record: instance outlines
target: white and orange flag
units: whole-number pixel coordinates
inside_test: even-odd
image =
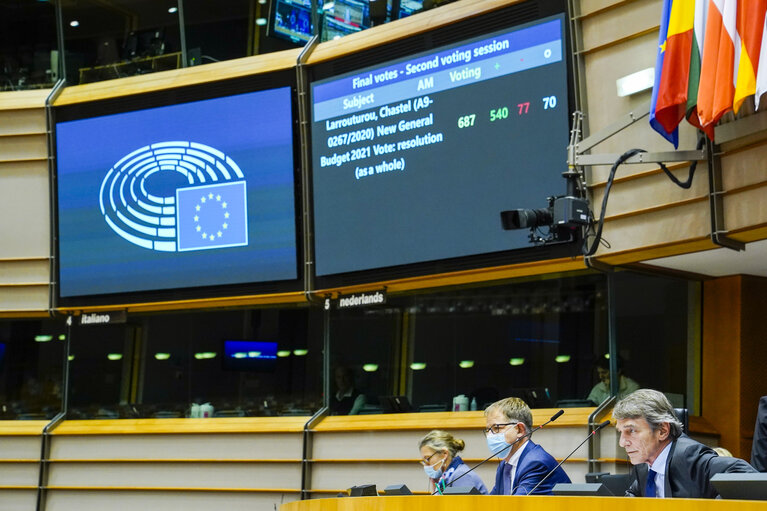
[[[755,103],[757,110],[759,106],[760,98],[767,90],[767,47],[767,38],[764,37],[764,33],[767,32],[767,12],[762,17],[762,36],[760,48],[759,61],[756,80],[755,95]]]
[[[709,4],[701,65],[700,81],[698,94],[697,109],[700,122],[703,127],[715,124],[723,114],[732,109],[735,91],[735,72],[737,4],[737,0],[709,0]]]
[[[737,22],[736,20],[737,33],[740,44],[736,48],[735,88],[733,104],[733,112],[738,112],[743,102],[747,97],[755,94],[756,88],[757,75],[759,68],[765,23],[765,13],[767,13],[767,0],[737,0]]]

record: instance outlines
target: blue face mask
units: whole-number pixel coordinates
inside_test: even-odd
[[[433,466],[427,465],[423,467],[425,472],[428,477],[434,480],[438,480],[442,475],[443,474],[443,470],[442,469],[436,470]]]
[[[486,436],[486,438],[488,447],[491,453],[495,453],[499,451],[505,447],[510,447],[510,444],[505,441],[505,437],[503,432],[499,433]],[[502,459],[509,455],[510,450],[506,449],[498,454],[497,456]]]

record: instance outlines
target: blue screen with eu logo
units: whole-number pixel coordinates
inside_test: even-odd
[[[60,297],[71,297],[279,281],[297,279],[297,262],[291,91],[286,87],[57,123],[56,134],[58,230]]]

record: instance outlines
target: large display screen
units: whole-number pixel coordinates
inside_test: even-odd
[[[560,15],[312,83],[312,157],[316,274],[323,276],[530,247],[528,231],[502,231],[499,213],[506,209],[547,207],[547,197],[564,194],[569,121],[567,68],[565,60],[564,15]]]
[[[56,123],[59,278],[60,297],[68,297],[276,281],[297,279],[297,260],[293,120],[290,88],[286,87]]]

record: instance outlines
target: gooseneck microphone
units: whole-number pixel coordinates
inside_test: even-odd
[[[488,461],[506,451],[525,438],[529,438],[532,434],[558,418],[566,412],[561,409],[556,413],[546,422],[532,429],[531,431],[520,437],[510,444],[494,453],[489,457],[480,462],[466,472],[457,477],[444,487],[451,486],[457,481],[463,477],[476,469]],[[439,486],[437,486],[437,490],[431,495],[433,495],[439,492]]]
[[[533,488],[527,495],[531,494],[545,481],[568,459],[587,441],[595,435],[599,431],[603,428],[610,424],[610,420],[606,420],[595,427],[593,431],[572,451],[561,461],[557,465],[557,466],[546,474]]]

